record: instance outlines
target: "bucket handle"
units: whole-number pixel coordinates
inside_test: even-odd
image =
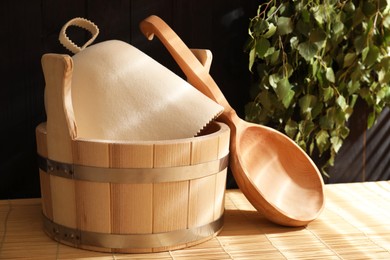
[[[94,40],[95,40],[99,33],[99,28],[92,22],[84,18],[77,17],[68,21],[62,28],[59,35],[59,40],[62,45],[67,49],[73,53],[77,53],[81,51],[91,44],[92,44]],[[81,47],[76,44],[67,36],[66,31],[70,26],[76,26],[84,29],[90,32],[91,34],[91,38],[82,46]]]

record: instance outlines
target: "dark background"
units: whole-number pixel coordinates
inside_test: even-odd
[[[64,1],[46,0],[1,0],[0,5],[0,32],[1,36],[0,47],[1,54],[0,73],[2,80],[0,88],[0,199],[35,197],[40,197],[38,168],[36,161],[35,126],[46,120],[43,101],[44,83],[40,62],[41,56],[49,52],[70,54],[58,43],[58,34],[62,26],[69,20],[75,17],[82,17],[92,20],[100,29],[100,34],[95,42],[116,39],[122,40],[130,43],[180,75],[180,71],[162,45],[157,39],[151,42],[147,41],[138,28],[139,22],[150,15],[155,14],[164,19],[191,48],[199,48],[210,49],[213,53],[213,64],[210,72],[232,106],[240,116],[244,118],[244,105],[249,99],[250,74],[247,69],[247,55],[242,51],[247,37],[248,20],[255,15],[259,1],[249,0],[186,0],[114,0],[110,1],[98,0],[68,0]],[[360,103],[350,121],[351,133],[336,159],[336,166],[330,170],[331,178],[324,180],[328,183],[379,180],[390,180],[390,113],[387,109],[374,128],[366,132],[365,125],[368,110]],[[87,33],[70,30],[71,38],[81,42],[86,39]],[[234,180],[229,176],[227,187],[235,187]]]

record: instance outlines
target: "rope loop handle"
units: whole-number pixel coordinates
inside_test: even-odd
[[[75,54],[81,51],[91,44],[92,44],[94,40],[95,40],[99,33],[99,28],[92,22],[84,18],[77,17],[68,21],[62,28],[59,35],[59,40],[62,45],[67,49]],[[76,44],[67,36],[66,31],[70,26],[76,26],[84,29],[90,32],[91,34],[91,38],[82,46],[81,47]]]

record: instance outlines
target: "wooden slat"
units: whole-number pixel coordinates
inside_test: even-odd
[[[190,181],[189,193],[188,218],[188,228],[199,227],[211,223],[214,219],[216,187],[216,175],[212,175],[210,176]]]
[[[188,199],[188,189],[189,181],[182,181],[184,182],[162,183],[154,184],[153,191],[153,233],[169,232],[175,230],[182,230],[187,228]]]
[[[116,143],[110,145],[110,167],[117,168],[153,168],[153,144],[138,144],[140,145],[134,144],[129,145],[123,144],[114,144]]]
[[[92,142],[84,140],[75,140],[72,147],[73,149],[74,160],[73,163],[81,165],[101,167],[109,167],[110,161],[109,143],[99,142]]]
[[[119,234],[151,234],[153,231],[153,188],[153,184],[111,184],[111,195],[112,205],[111,209],[112,219],[112,233]],[[130,249],[116,249],[115,251],[119,253],[127,253],[152,252],[152,248],[132,248]]]
[[[191,164],[197,164],[210,161],[215,160],[218,158],[219,146],[219,139],[217,138],[198,138],[192,141],[191,154]]]
[[[81,181],[75,181],[76,193],[77,225],[78,229],[88,231],[104,233],[111,233],[111,220],[110,187],[110,183],[104,183]]]
[[[42,208],[43,214],[51,220],[53,220],[53,214],[52,199],[51,190],[50,179],[50,175],[45,172],[41,170],[39,170],[40,179],[40,183],[42,202]]]
[[[191,142],[184,142],[182,143],[174,143],[170,144],[166,143],[164,144],[155,144],[154,157],[154,167],[158,168],[159,167],[172,167],[177,166],[190,165],[191,157]]]
[[[229,154],[230,136],[230,132],[229,128],[225,125],[221,126],[225,129],[226,127],[228,131],[225,132],[220,134],[219,137],[219,143],[218,148],[219,146],[218,154],[218,158],[221,158]]]
[[[112,233],[123,234],[129,233],[136,234],[152,234],[152,220],[153,210],[152,206],[153,188],[153,184],[111,184],[112,208],[111,206],[112,222]]]
[[[53,222],[72,228],[77,228],[76,211],[75,183],[72,179],[63,178],[52,175],[50,175],[51,192],[53,212]]]
[[[46,123],[40,123],[36,128],[36,137],[37,153],[41,156],[45,158],[49,157],[48,156],[47,147],[47,140]]]
[[[213,220],[220,218],[224,211],[225,199],[226,182],[227,174],[227,168],[220,172],[216,175],[215,190],[215,195],[214,202],[215,200],[214,212],[214,216]]]

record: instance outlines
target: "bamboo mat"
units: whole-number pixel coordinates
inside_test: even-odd
[[[151,254],[111,254],[94,252],[74,248],[54,242],[42,232],[41,208],[39,199],[27,199],[0,201],[0,259],[173,259],[318,259],[390,259],[390,181],[358,183],[326,185],[326,206],[319,218],[302,228],[296,228],[282,227],[269,222],[255,210],[239,190],[227,190],[226,197],[225,224],[222,232],[215,238],[199,245],[181,250]]]

